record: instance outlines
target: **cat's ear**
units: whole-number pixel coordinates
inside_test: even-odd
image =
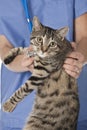
[[[63,40],[66,36],[69,30],[69,27],[65,27],[63,28],[62,28],[58,30],[57,29],[58,36],[62,37]]]
[[[37,31],[41,30],[42,27],[40,22],[39,21],[38,17],[36,16],[34,16],[33,21],[33,30]]]

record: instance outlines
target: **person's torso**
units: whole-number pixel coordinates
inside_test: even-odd
[[[65,26],[69,26],[70,29],[68,34],[67,36],[68,40],[73,41],[73,29],[74,11],[74,1],[72,0],[67,0],[67,2],[64,0],[52,0],[54,1],[46,0],[28,0],[28,6],[31,19],[31,21],[34,15],[38,16],[43,25],[49,26],[55,29],[60,28]],[[0,33],[4,33],[8,39],[12,44],[15,47],[19,46],[23,46],[24,47],[29,45],[29,41],[30,33],[28,29],[28,24],[26,18],[25,13],[22,6],[21,0],[20,1],[16,0],[15,1],[3,0],[1,5],[0,6],[0,22],[2,26],[0,29],[2,29],[2,32]],[[10,97],[14,91],[18,88],[27,80],[30,75],[30,73],[29,72],[25,73],[15,73],[11,72],[8,70],[3,66],[2,69],[2,73],[1,78],[2,82],[1,86],[2,96],[2,103]],[[19,126],[21,127],[25,121],[28,114],[31,110],[34,99],[34,93],[32,93],[32,94],[24,99],[18,106],[14,111],[14,112],[9,114],[5,113],[2,112],[3,122],[5,122],[5,123],[15,127]],[[87,101],[87,95],[84,100],[84,98],[81,92],[81,89],[84,87],[85,91],[87,90],[86,83],[87,85],[87,79],[85,82],[85,79],[87,76],[87,65],[85,69],[82,73],[83,78],[80,79],[79,89],[81,98],[81,101],[83,101],[83,98],[87,107],[86,99]],[[80,119],[86,118],[87,116],[83,117],[83,113],[79,114],[81,115]],[[81,85],[84,81],[84,86],[82,86]],[[17,121],[16,125],[14,122],[16,122]],[[84,75],[86,76],[85,78],[84,76]],[[84,103],[82,102],[81,102],[82,104]]]

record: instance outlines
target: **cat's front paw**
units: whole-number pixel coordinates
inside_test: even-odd
[[[12,62],[12,61],[14,57],[10,56],[6,56],[8,57],[5,57],[3,62],[4,62],[5,65],[7,65]]]
[[[16,105],[16,104],[11,103],[10,100],[8,100],[3,104],[2,109],[3,111],[7,112],[11,112],[15,109]]]

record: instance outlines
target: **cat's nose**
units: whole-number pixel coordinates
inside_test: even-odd
[[[42,46],[42,49],[41,49],[43,53],[46,52],[47,52],[47,47],[46,46]]]

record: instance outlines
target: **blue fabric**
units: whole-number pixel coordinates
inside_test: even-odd
[[[22,130],[22,128],[16,128],[18,127],[13,128],[9,126],[9,127],[3,125],[5,124],[0,124],[0,130]]]
[[[77,130],[87,130],[87,120],[82,120],[84,121],[79,121],[78,123]]]
[[[38,16],[40,20],[44,25],[49,26],[55,29],[60,28],[64,26],[69,26],[70,30],[68,36],[67,34],[67,38],[71,41],[73,41],[73,20],[81,15],[86,12],[87,12],[87,0],[82,1],[80,0],[52,0],[54,1],[48,0],[27,0],[30,14],[30,18],[32,19],[34,15]],[[13,0],[15,1],[9,0],[3,0],[0,4],[0,34],[4,34],[10,42],[14,47],[21,46],[26,47],[24,46],[29,46],[29,41],[30,33],[28,28],[28,24],[26,18],[25,13],[22,6],[21,0]],[[1,111],[1,123],[5,125],[6,126],[16,128],[22,128],[25,122],[27,115],[31,112],[32,106],[34,99],[35,92],[34,92],[28,96],[21,102],[19,104],[15,110],[11,113],[5,113]],[[2,70],[1,81],[2,79],[1,88],[2,94],[1,99],[2,103],[6,101],[12,94],[13,92],[23,84],[30,75],[30,73],[29,72],[23,73],[15,73],[10,71],[2,65]],[[79,117],[79,122],[82,122],[83,120],[87,120],[87,64],[83,69],[83,70],[79,79],[78,80],[79,87],[79,91],[81,107]],[[80,130],[84,130],[86,129],[82,129]]]
[[[23,130],[20,128],[16,128],[6,127],[2,127],[2,129],[0,130]]]

